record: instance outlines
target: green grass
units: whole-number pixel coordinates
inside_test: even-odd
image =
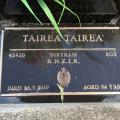
[[[45,1],[46,0],[36,0],[38,3],[40,7],[44,12],[50,21],[51,23],[54,27],[57,33],[63,38],[63,36],[59,28],[60,23],[62,18],[64,15],[64,11],[66,10],[71,13],[75,16],[76,16],[80,25],[81,25],[80,19],[78,15],[72,11],[68,6],[67,8],[66,1],[64,0],[53,0],[53,2],[57,3],[55,4],[61,6],[63,8],[61,12],[61,14],[59,18],[58,23],[57,21],[54,17],[53,13],[51,11]],[[23,4],[33,16],[42,26],[43,24],[37,16],[32,9],[33,8],[29,5],[28,0],[21,0],[21,1]]]
[[[68,12],[72,13],[75,17],[76,16],[81,27],[81,24],[79,16],[68,7],[67,8],[66,1],[64,0],[53,0],[53,2],[57,3],[55,4],[61,6],[62,8],[62,9],[58,22],[57,21],[54,17],[53,14],[44,0],[36,0],[38,3],[40,7],[44,12],[46,16],[47,16],[51,23],[54,27],[56,31],[63,39],[64,40],[65,40],[59,28],[60,23],[62,19],[62,18],[64,15],[65,10]],[[33,8],[29,5],[28,0],[21,0],[21,1],[28,10],[38,22],[42,25],[43,25],[43,24],[37,16],[32,9]],[[63,87],[59,85],[57,85],[60,91],[61,95],[61,100],[63,103],[64,99],[64,87]]]

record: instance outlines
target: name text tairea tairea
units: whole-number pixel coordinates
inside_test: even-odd
[[[72,43],[75,42],[103,42],[104,36],[105,35],[95,34],[84,34],[80,35],[82,34],[77,35],[73,35],[65,34],[64,37],[65,41],[68,42]],[[48,43],[53,42],[61,42],[62,40],[60,36],[58,35],[42,35],[38,34],[34,35],[23,34],[22,36],[24,40],[25,44],[26,42],[29,43],[34,43],[45,42],[47,43],[50,42]]]

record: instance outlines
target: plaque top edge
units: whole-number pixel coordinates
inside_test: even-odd
[[[84,29],[93,30],[93,29],[100,30],[109,30],[114,29],[119,30],[120,28],[120,27],[60,27],[60,29],[64,30],[68,30],[66,29],[71,30],[86,30]],[[54,29],[54,27],[4,27],[3,30],[45,30]]]

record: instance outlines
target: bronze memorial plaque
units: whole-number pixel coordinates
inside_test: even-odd
[[[116,94],[120,94],[120,31],[119,27],[61,27],[60,29],[63,35],[63,38],[58,35],[55,31],[53,27],[5,27],[2,31],[1,54],[1,96],[16,96],[49,95],[60,95],[60,87],[64,88],[64,95],[97,95]]]

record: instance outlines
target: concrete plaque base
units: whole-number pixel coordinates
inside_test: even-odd
[[[23,104],[5,105],[0,105],[0,120],[120,120],[120,104],[118,103],[100,103],[102,104],[94,103],[85,104],[79,103],[75,104],[69,103],[67,104]]]

